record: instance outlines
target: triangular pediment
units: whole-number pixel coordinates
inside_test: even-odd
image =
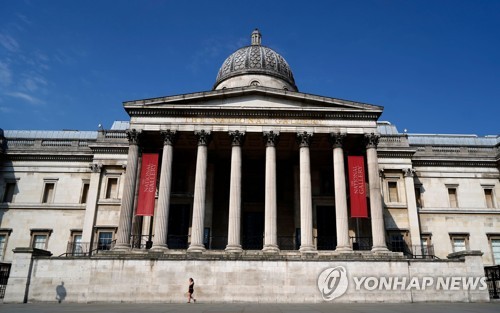
[[[262,110],[279,111],[283,110],[298,111],[313,111],[330,112],[340,111],[382,113],[383,107],[364,103],[308,94],[258,86],[249,86],[245,87],[210,91],[156,98],[124,102],[124,106],[127,111],[140,108],[144,109],[148,108],[155,109],[185,109],[189,108],[193,110],[200,109],[207,110],[211,109],[244,110]]]

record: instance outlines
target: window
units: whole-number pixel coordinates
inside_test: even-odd
[[[431,239],[432,235],[430,234],[422,234],[421,237],[421,242],[420,251],[415,251],[414,253],[418,255],[419,254],[423,256],[433,256],[434,254],[433,246],[432,243]]]
[[[3,259],[5,254],[7,244],[7,240],[11,230],[0,230],[0,262],[4,260]]]
[[[492,252],[492,256],[494,264],[496,265],[500,265],[500,236],[496,237],[491,237],[490,239],[490,243]]]
[[[494,208],[493,195],[493,190],[491,189],[484,189],[485,198],[486,202],[486,207],[489,208]]]
[[[453,251],[453,252],[457,252],[464,251],[469,249],[469,244],[468,239],[469,235],[467,234],[452,234],[450,235]]]
[[[392,181],[394,182],[388,182],[389,198],[389,202],[399,202],[397,183],[397,182]]]
[[[390,247],[392,252],[408,252],[408,245],[407,243],[408,231],[402,230],[391,230],[389,231],[388,231]]]
[[[110,177],[107,179],[106,194],[106,199],[114,199],[118,198],[117,195],[118,178],[116,177]]]
[[[5,186],[5,189],[3,198],[3,202],[4,202],[8,203],[13,202],[16,188],[16,183],[14,182],[7,182]]]
[[[51,179],[47,179],[45,180],[44,181],[44,186],[42,199],[42,203],[53,203],[54,199],[55,188],[56,182],[58,180]]]
[[[415,192],[416,204],[418,208],[422,208],[423,206],[422,196],[421,191],[421,186],[416,186],[415,188]]]
[[[112,243],[113,239],[113,231],[105,231],[103,230],[98,232],[98,239],[97,246],[98,250],[110,250],[111,248]]]
[[[52,230],[48,229],[32,229],[31,232],[31,247],[33,248],[46,250],[48,246],[48,241],[49,237],[52,232]]]
[[[71,251],[70,251],[73,256],[83,256],[85,252],[83,248],[82,239],[82,232],[80,231],[72,231],[71,236]]]
[[[87,203],[88,194],[90,185],[89,181],[83,181],[81,196],[80,203],[84,204]]]
[[[455,188],[448,188],[449,204],[451,208],[456,208],[458,207],[457,194],[457,189]]]

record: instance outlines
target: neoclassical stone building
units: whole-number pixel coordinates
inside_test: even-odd
[[[210,301],[318,302],[322,298],[315,282],[322,267],[342,264],[353,274],[396,275],[408,272],[411,264],[417,276],[426,273],[455,276],[465,271],[467,258],[448,260],[447,255],[471,250],[478,274],[483,265],[500,264],[500,136],[414,134],[400,133],[394,124],[378,121],[384,107],[299,92],[290,67],[282,56],[262,44],[260,32],[253,31],[250,45],[233,52],[222,64],[211,91],[123,102],[130,121],[115,122],[111,128],[94,131],[55,131],[3,130],[0,137],[0,262],[12,268],[5,301],[51,301],[54,287],[65,279],[67,288],[84,289],[67,301],[184,301],[177,293],[189,275],[207,279],[198,292]],[[444,300],[434,293],[414,294],[410,291],[391,295],[380,292],[371,299],[369,294],[346,294],[343,301],[413,301]],[[158,287],[162,292],[143,295],[127,287],[110,286],[111,277],[117,277],[121,283]],[[445,297],[454,301],[484,300],[484,294],[463,291]],[[258,287],[259,291],[242,294],[221,289],[226,284]],[[17,265],[31,258],[41,270],[25,272]],[[168,282],[155,279],[158,273],[171,278]],[[266,282],[266,275],[277,275],[275,283]],[[25,292],[27,280],[34,287]],[[314,285],[301,286],[310,279]]]

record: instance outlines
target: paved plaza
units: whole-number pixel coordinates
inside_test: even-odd
[[[334,303],[312,304],[206,304],[200,303],[184,304],[127,304],[123,303],[117,304],[84,304],[66,303],[4,304],[0,304],[0,313],[49,313],[70,312],[74,313],[83,312],[96,312],[111,313],[115,312],[126,313],[162,313],[166,312],[197,313],[230,313],[234,312],[249,313],[327,313],[331,312],[340,313],[425,313],[451,312],[456,313],[500,313],[500,302],[492,302],[490,303],[423,303],[385,304],[381,303],[371,304],[338,304]]]

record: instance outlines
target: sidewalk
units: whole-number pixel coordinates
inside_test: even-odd
[[[500,313],[500,302],[492,302],[490,303],[422,303],[386,304],[382,303],[368,304],[341,304],[333,303],[311,304],[207,304],[200,303],[166,304],[134,304],[122,303],[116,304],[104,303],[94,304],[56,303],[0,304],[0,313],[53,313],[66,312],[77,313],[81,312],[90,313],[94,312],[111,313],[115,312],[126,313],[163,313],[167,312],[196,313],[230,313],[234,312],[255,313],[279,313],[283,312],[292,313],[362,313],[439,313],[445,312],[462,313]]]

